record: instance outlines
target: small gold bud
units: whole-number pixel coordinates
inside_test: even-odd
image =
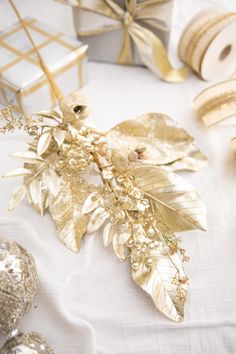
[[[73,92],[72,94],[65,98],[61,100],[60,104],[60,108],[62,112],[64,120],[64,121],[73,125],[76,127],[80,126],[79,121],[84,119],[89,115],[90,111],[87,103],[84,97],[78,92]]]
[[[155,245],[154,246],[154,242],[152,242],[148,244],[148,248],[150,249],[154,249]]]
[[[77,163],[76,159],[72,158],[70,158],[70,161],[69,159],[68,163],[71,168],[74,168],[77,164]]]
[[[126,244],[128,248],[132,248],[132,247],[134,243],[132,239],[129,239]]]
[[[122,257],[120,259],[121,262],[127,261],[126,260],[127,257],[125,255],[122,255]]]
[[[149,257],[145,260],[145,264],[148,266],[151,266],[153,262],[151,257]]]
[[[139,267],[139,263],[138,262],[134,262],[134,264],[133,262],[131,266],[133,270],[137,270]]]

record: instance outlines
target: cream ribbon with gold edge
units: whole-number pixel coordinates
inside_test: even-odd
[[[85,0],[73,1],[59,0],[59,2],[74,5],[77,3],[79,9],[93,12],[109,18],[113,20],[113,24],[109,25],[98,23],[98,27],[88,31],[80,30],[79,35],[84,36],[98,35],[102,33],[123,28],[123,40],[117,63],[124,64],[132,64],[132,40],[136,44],[140,57],[145,65],[164,80],[170,82],[181,82],[188,76],[188,69],[184,67],[178,70],[173,68],[168,57],[167,51],[161,40],[146,27],[147,26],[165,31],[168,29],[159,15],[159,9],[160,5],[170,0],[148,0],[138,4],[136,0],[125,0],[125,10],[113,0]]]
[[[225,73],[231,69],[236,60],[236,13],[223,13],[213,8],[205,10],[196,15],[183,32],[179,44],[179,54],[182,60],[196,73],[204,80],[212,80],[218,78],[221,74]]]
[[[236,79],[223,82],[217,84],[210,87],[203,91],[195,98],[194,102],[194,106],[198,114],[201,118],[206,126],[210,126],[215,124],[223,120],[232,116],[236,115]]]
[[[195,98],[194,102],[194,106],[199,116],[207,127],[211,126],[225,119],[236,115],[236,79],[232,79],[224,82],[219,83],[210,87],[203,91]],[[236,155],[236,138],[231,139],[231,146],[233,150],[235,157]]]

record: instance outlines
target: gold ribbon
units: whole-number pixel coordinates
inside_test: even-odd
[[[236,78],[212,86],[203,91],[195,98],[194,103],[195,108],[198,114],[201,118],[205,124],[208,127],[221,121],[236,115]],[[231,147],[236,159],[236,136],[231,141]]]
[[[227,26],[236,21],[236,13],[220,13],[216,10],[212,9],[203,12],[197,15],[190,23],[183,32],[179,44],[179,54],[182,61],[186,63],[189,67],[199,75],[202,79],[207,80],[208,78],[204,77],[203,68],[204,61],[208,50],[218,34]]]
[[[137,0],[125,0],[125,8],[123,8],[113,0],[78,0],[77,6],[82,10],[93,12],[114,20],[112,25],[106,25],[87,31],[79,30],[79,36],[87,36],[96,35],[118,29],[123,29],[123,39],[118,59],[119,64],[131,64],[133,55],[132,50],[132,40],[136,45],[141,58],[144,64],[166,81],[175,83],[183,81],[188,76],[188,69],[184,67],[180,69],[174,69],[169,60],[167,52],[161,40],[145,26],[166,31],[168,30],[159,15],[158,7],[162,4],[170,0],[147,0],[137,4]]]
[[[200,93],[194,100],[194,106],[199,116],[203,121],[206,126],[210,126],[232,116],[236,115],[236,79],[232,79],[224,82],[219,83],[208,88]]]

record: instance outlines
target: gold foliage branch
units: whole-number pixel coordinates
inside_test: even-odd
[[[206,158],[196,146],[193,138],[177,123],[168,117],[157,113],[148,114],[123,122],[104,134],[87,126],[82,122],[89,112],[86,102],[77,92],[60,102],[60,111],[41,112],[20,123],[32,138],[26,151],[12,154],[23,163],[23,167],[6,173],[5,177],[20,176],[24,178],[23,183],[13,194],[10,203],[10,209],[14,209],[26,195],[35,209],[42,215],[48,209],[55,224],[59,238],[70,249],[78,253],[81,245],[81,240],[85,234],[92,234],[103,227],[103,242],[106,247],[112,245],[115,253],[121,261],[130,260],[133,280],[149,294],[157,308],[168,317],[177,322],[182,322],[187,291],[187,277],[184,272],[182,263],[188,259],[176,233],[189,230],[206,229],[206,214],[205,209],[196,191],[182,178],[170,170],[182,169],[197,170],[206,162]],[[3,118],[7,127],[13,116],[9,111]],[[14,130],[3,126],[2,133]]]

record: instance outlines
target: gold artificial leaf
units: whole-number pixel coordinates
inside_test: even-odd
[[[19,168],[6,172],[3,176],[2,174],[2,178],[15,177],[23,177],[29,175],[33,174],[32,173],[32,171],[28,169],[24,168]]]
[[[49,131],[44,133],[40,136],[40,137],[38,141],[37,148],[37,152],[40,157],[48,148],[50,144],[51,138],[51,131]]]
[[[89,223],[87,228],[87,232],[90,234],[91,234],[97,231],[104,223],[108,218],[111,215],[102,207],[98,207],[92,214],[90,218]]]
[[[53,129],[53,134],[54,138],[58,145],[59,148],[63,143],[65,139],[66,135],[66,131],[58,128],[57,127]]]
[[[61,179],[59,175],[52,169],[49,169],[44,172],[44,174],[45,182],[51,194],[55,197],[58,195],[60,188]]]
[[[29,186],[29,190],[31,198],[33,203],[36,204],[39,202],[41,194],[41,182],[39,180],[35,179],[33,180],[32,181]]]
[[[85,201],[82,208],[82,212],[83,214],[87,214],[91,212],[96,209],[99,205],[99,200],[101,197],[100,193],[95,191],[90,194]]]
[[[177,322],[182,322],[184,315],[184,304],[186,300],[187,290],[186,278],[181,261],[178,255],[176,254],[170,256],[163,254],[162,249],[152,251],[151,255],[152,261],[152,266],[147,266],[144,261],[141,261],[137,270],[132,269],[132,275],[135,282],[145,291],[150,295],[153,300],[156,307],[165,315],[169,318]],[[181,287],[177,286],[181,284]]]
[[[58,125],[59,121],[61,123],[63,120],[62,116],[57,112],[53,110],[45,110],[39,112],[35,115],[34,116],[37,120],[37,124],[39,124],[40,123],[38,117],[42,120],[43,120],[44,125],[46,122],[47,124],[45,125],[49,126],[53,126]]]
[[[137,148],[144,147],[146,148],[141,159],[141,162],[150,164],[161,165],[169,165],[178,160],[178,169],[185,169],[196,170],[206,163],[207,159],[195,145],[193,137],[189,135],[187,131],[182,128],[180,124],[163,114],[157,113],[150,113],[122,122],[107,132],[106,135],[109,140],[114,147],[121,152],[127,153],[127,151],[133,152],[137,150]],[[191,157],[191,164],[186,162],[186,158]],[[195,154],[192,154],[193,149],[195,150]]]
[[[103,233],[103,243],[105,247],[107,247],[111,244],[114,234],[114,230],[115,226],[113,224],[109,223],[108,223],[104,226]]]
[[[146,166],[145,165],[136,167],[128,172],[135,177],[139,187],[145,194],[145,195],[150,201],[154,213],[157,214],[157,217],[161,218],[162,222],[174,232],[179,232],[197,229],[206,230],[206,210],[198,194],[190,184],[181,177],[170,171],[156,166]]]
[[[122,259],[125,255],[125,248],[124,244],[119,242],[119,234],[115,233],[113,236],[112,241],[113,249],[117,257],[121,260],[122,260]]]
[[[11,197],[9,205],[9,209],[10,211],[12,210],[22,201],[26,194],[26,187],[23,185],[21,185],[14,191]]]
[[[130,238],[130,234],[128,233],[121,233],[115,232],[112,239],[113,249],[117,257],[121,260],[125,257],[125,253],[126,247],[125,245],[129,238]]]
[[[85,181],[77,185],[71,183],[67,180],[62,179],[59,192],[56,198],[52,199],[50,202],[49,209],[53,220],[56,226],[57,231],[59,239],[71,250],[75,252],[79,252],[81,240],[86,232],[89,219],[89,215],[83,215],[81,211],[82,210],[82,206],[89,193],[87,187],[88,187]]]
[[[184,157],[180,159],[175,161],[169,165],[165,165],[173,171],[187,170],[192,171],[197,171],[204,167],[208,161],[207,157],[201,153],[201,152],[196,146],[193,142],[189,147],[189,152]]]
[[[38,181],[39,185],[34,185],[34,187],[31,186],[31,184],[30,182],[29,187],[27,190],[27,195],[29,202],[40,215],[43,216],[48,206],[49,196],[48,190],[43,181]],[[24,180],[27,181],[27,179]],[[33,199],[34,197],[34,201]]]
[[[24,178],[24,183],[26,187],[27,193],[27,197],[29,202],[40,215],[43,216],[47,208],[46,204],[49,197],[48,189],[42,178],[44,176],[37,172],[41,170],[39,169],[37,165],[30,163],[25,163],[24,166],[32,171],[32,175],[26,175]]]
[[[22,152],[17,152],[10,155],[11,156],[25,163],[36,164],[43,161],[43,159],[36,153],[32,151],[26,151]]]

